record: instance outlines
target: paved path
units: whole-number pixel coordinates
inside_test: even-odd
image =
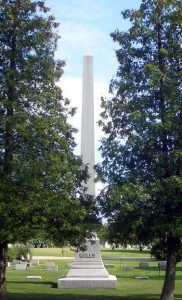
[[[32,260],[72,260],[75,258],[73,257],[66,257],[62,256],[64,257],[50,256],[32,256]]]

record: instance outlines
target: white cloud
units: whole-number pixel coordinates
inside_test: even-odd
[[[107,38],[106,37],[102,30],[96,26],[91,25],[86,23],[86,24],[79,22],[78,23],[74,21],[67,21],[59,28],[62,32],[62,43],[76,47],[75,51],[76,50],[78,50],[80,46],[81,47],[90,47],[92,48],[99,44],[100,42],[105,40]]]

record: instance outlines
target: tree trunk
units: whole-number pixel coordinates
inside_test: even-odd
[[[161,295],[160,300],[173,300],[175,284],[176,262],[177,264],[177,252],[178,240],[174,238],[168,238],[167,245],[168,243],[167,256],[167,262],[166,273],[163,288]]]
[[[0,244],[0,300],[7,300],[6,283],[6,258],[7,248],[7,244],[8,243],[4,242]]]

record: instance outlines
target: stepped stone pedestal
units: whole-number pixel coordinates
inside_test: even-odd
[[[67,289],[75,289],[79,288],[92,289],[98,288],[99,289],[115,289],[117,281],[116,276],[112,275],[109,275],[103,264],[100,253],[99,240],[97,237],[91,239],[87,239],[85,246],[85,251],[79,251],[77,252],[73,263],[70,270],[66,276],[58,279],[58,288]]]

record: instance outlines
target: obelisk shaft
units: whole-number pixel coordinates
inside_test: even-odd
[[[92,239],[87,239],[84,245],[85,250],[82,251],[81,249],[77,252],[73,263],[66,277],[58,278],[58,288],[67,289],[78,289],[94,289],[98,288],[101,289],[110,288],[115,289],[117,281],[116,277],[112,275],[109,275],[103,264],[102,259],[100,253],[99,240],[95,234]],[[83,69],[82,108],[81,141],[81,153],[83,160],[83,162],[89,166],[89,170],[90,178],[87,183],[87,194],[95,196],[94,170],[93,168],[95,161],[94,131],[94,109],[93,66],[93,57],[90,55],[85,55],[83,59]]]
[[[82,111],[81,134],[81,155],[84,163],[88,165],[88,169],[90,177],[87,183],[87,193],[91,195],[95,195],[94,169],[93,169],[95,162],[95,154],[94,131],[94,96],[93,73],[93,56],[87,53],[83,58],[83,75],[82,98]]]

